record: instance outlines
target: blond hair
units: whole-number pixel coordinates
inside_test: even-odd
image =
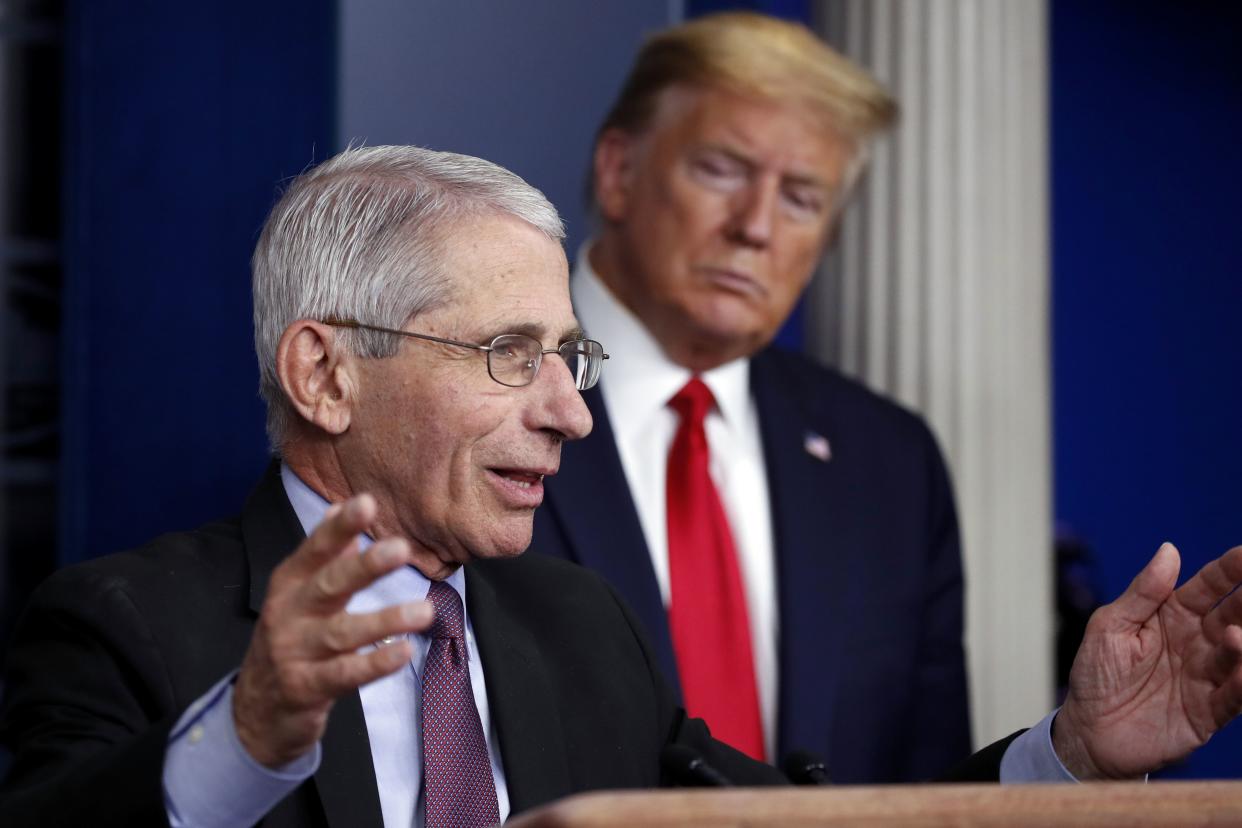
[[[704,16],[654,34],[645,41],[617,99],[600,127],[599,134],[614,128],[638,134],[650,123],[662,91],[676,85],[716,87],[765,101],[791,104],[804,110],[829,130],[854,144],[858,155],[864,155],[871,138],[889,128],[897,117],[897,104],[882,86],[865,71],[828,46],[804,26],[753,12],[727,12]]]

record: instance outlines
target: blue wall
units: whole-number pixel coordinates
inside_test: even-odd
[[[332,152],[335,72],[335,4],[329,0],[274,0],[259,5],[231,0],[200,4],[77,0],[67,5],[65,286],[60,561],[65,563],[138,544],[160,531],[191,526],[237,508],[265,463],[265,442],[251,337],[248,258],[279,181]]]
[[[1242,4],[1231,2],[1156,2],[1152,0],[1053,0],[1051,20],[1056,517],[1095,550],[1100,591],[1106,600],[1118,594],[1164,539],[1175,541],[1183,554],[1185,574],[1242,541],[1242,275],[1238,240],[1242,214]],[[1173,775],[1242,776],[1242,730],[1235,724]]]
[[[565,2],[561,0],[523,0],[509,3],[474,0],[411,3],[406,0],[342,0],[341,17],[338,142],[342,145],[359,138],[370,144],[413,144],[476,155],[510,168],[544,192],[567,220],[569,257],[589,232],[584,189],[594,134],[644,34],[670,24],[670,0],[627,0],[623,2]]]

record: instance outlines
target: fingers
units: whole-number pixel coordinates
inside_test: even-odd
[[[235,687],[233,711],[239,737],[251,757],[272,768],[303,754],[322,735],[333,700],[408,663],[413,651],[408,640],[359,652],[362,647],[391,635],[422,631],[430,625],[434,612],[426,602],[396,605],[371,613],[348,614],[345,610],[352,595],[408,562],[412,552],[406,540],[391,537],[374,544],[366,553],[358,553],[358,536],[376,522],[377,502],[365,494],[330,507],[320,524],[274,572]]]
[[[1172,543],[1163,543],[1148,564],[1135,577],[1125,592],[1106,608],[1111,611],[1106,615],[1111,619],[1116,619],[1127,625],[1140,625],[1146,622],[1173,593],[1180,567],[1180,555]]]
[[[1201,616],[1206,614],[1242,581],[1242,545],[1230,550],[1220,557],[1206,565],[1182,586],[1176,591],[1179,603]]]
[[[1215,684],[1222,684],[1226,682],[1231,674],[1242,665],[1242,629],[1234,624],[1223,629],[1218,641],[1213,647],[1211,665],[1208,678]]]
[[[233,717],[238,737],[248,754],[266,767],[277,768],[305,754],[323,734],[333,700],[357,687],[388,675],[408,664],[412,654],[411,643],[402,641],[364,653],[352,653],[322,662],[316,662],[278,671],[257,670],[264,675],[257,677],[244,665],[236,683],[233,698]]]
[[[430,626],[434,616],[434,610],[430,603],[425,601],[418,601],[392,606],[376,612],[361,614],[338,613],[321,624],[308,629],[305,643],[308,651],[319,656],[351,653],[366,645],[371,644],[392,635],[421,632]]]
[[[1242,625],[1242,590],[1235,590],[1216,603],[1202,619],[1202,627],[1205,638],[1214,645],[1219,645],[1223,641],[1226,630],[1232,625]]]
[[[412,646],[408,641],[402,640],[369,651],[343,654],[327,661],[319,662],[311,666],[308,678],[312,691],[321,698],[335,699],[357,688],[390,674],[407,665],[412,657]]]
[[[323,520],[287,561],[291,568],[305,572],[318,569],[354,544],[358,535],[366,530],[375,520],[377,508],[374,498],[367,494],[361,494],[330,507]]]
[[[1213,718],[1217,729],[1222,728],[1242,712],[1242,627],[1231,625],[1223,632],[1221,644],[1217,645],[1214,666],[1218,676],[1213,678],[1221,684],[1210,694],[1210,702]]]
[[[409,544],[402,538],[386,538],[376,543],[364,553],[338,556],[324,565],[306,582],[301,596],[305,608],[316,613],[331,612],[344,606],[352,595],[387,574],[408,563],[410,558]]]

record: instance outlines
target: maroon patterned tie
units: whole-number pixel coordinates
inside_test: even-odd
[[[426,828],[472,828],[495,825],[499,820],[496,791],[481,722],[472,692],[466,647],[462,602],[456,590],[444,582],[433,581],[427,597],[435,607],[435,619],[430,631],[432,640],[424,667],[422,701],[423,765]]]

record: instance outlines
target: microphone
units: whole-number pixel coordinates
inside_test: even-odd
[[[792,782],[797,785],[828,785],[832,784],[827,772],[825,762],[816,755],[804,750],[795,750],[787,755],[782,765],[782,769]]]
[[[661,750],[660,763],[665,774],[682,787],[728,787],[734,785],[726,776],[705,761],[697,750],[681,744],[668,744]]]

